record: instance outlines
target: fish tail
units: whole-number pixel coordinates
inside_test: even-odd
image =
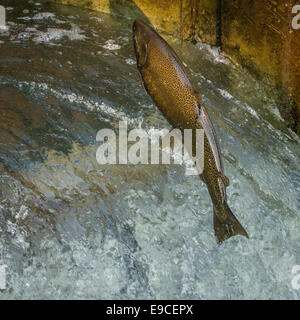
[[[229,207],[225,201],[224,207],[225,206],[226,219],[221,218],[221,215],[218,215],[217,209],[214,206],[214,227],[215,235],[217,238],[219,243],[220,243],[229,238],[236,235],[242,235],[248,238],[250,238],[249,237],[246,231],[234,215]]]

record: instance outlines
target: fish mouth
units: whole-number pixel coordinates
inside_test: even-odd
[[[135,20],[132,26],[132,31],[134,46],[136,50],[136,48],[138,40],[137,30],[140,28],[138,26],[139,20]]]
[[[144,21],[140,20],[135,20],[132,27],[133,36],[136,42],[137,41],[142,41],[142,40],[147,42],[152,38],[155,33],[153,29],[147,24]]]
[[[142,29],[151,31],[151,29],[146,23],[141,20],[138,19],[134,21],[133,26],[132,28],[134,33],[138,30],[141,30]]]
[[[142,68],[145,64],[147,60],[147,53],[148,45],[153,35],[153,32],[151,28],[145,23],[141,20],[135,20],[132,27],[134,47],[137,59],[137,64],[139,68]]]
[[[138,29],[138,25],[139,25],[143,22],[140,20],[135,20],[133,23],[132,30],[134,35],[136,31]]]

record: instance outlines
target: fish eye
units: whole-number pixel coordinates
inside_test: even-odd
[[[137,31],[136,30],[136,23],[134,23],[133,26],[133,32]]]

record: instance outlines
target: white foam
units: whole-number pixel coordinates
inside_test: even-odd
[[[47,12],[43,12],[35,14],[32,18],[32,20],[36,20],[49,19],[49,18],[51,19],[55,17],[55,14]]]
[[[105,43],[105,45],[103,45],[103,49],[104,48],[108,50],[118,50],[122,47],[114,42],[116,41],[112,39],[108,40]]]
[[[22,40],[26,40],[30,38],[30,33],[22,32],[18,34],[17,37],[13,37],[12,40],[17,39]]]
[[[6,33],[9,29],[9,27],[7,26],[0,26],[0,33]]]
[[[98,17],[91,17],[88,19],[92,20],[96,20],[95,21],[99,22],[99,23],[104,21],[102,18]]]
[[[244,106],[247,111],[253,116],[257,119],[259,120],[263,120],[261,118],[254,109],[249,106],[248,104],[244,103]]]
[[[224,53],[222,53],[218,47],[211,46],[207,44],[201,43],[197,43],[196,45],[199,49],[204,50],[208,51],[207,52],[211,57],[213,61],[217,63],[228,64],[229,62],[229,61]]]
[[[66,36],[70,41],[77,40],[82,40],[86,39],[86,36],[82,34],[82,30],[77,26],[72,24],[72,28],[71,30],[67,30],[56,28],[48,28],[46,32],[39,31],[35,37],[33,39],[34,42],[38,43],[49,42],[59,40]]]
[[[21,20],[23,20],[27,21],[31,20],[31,17],[19,17],[15,19]]]
[[[136,63],[136,61],[130,58],[128,58],[125,60],[126,64],[131,65],[135,65]]]
[[[35,32],[39,31],[35,28],[33,27],[29,27],[25,29],[25,31],[30,32]]]
[[[229,100],[234,99],[232,95],[228,92],[227,91],[222,89],[218,89],[218,90],[223,97]]]
[[[53,20],[57,23],[60,24],[66,23],[67,22],[59,19],[54,18]]]
[[[43,91],[52,93],[57,97],[61,99],[65,99],[72,103],[77,103],[84,106],[87,110],[92,111],[100,111],[116,119],[121,120],[125,120],[129,123],[140,123],[140,118],[135,118],[133,119],[129,117],[123,112],[115,109],[107,104],[103,102],[100,103],[96,101],[91,100],[85,96],[79,95],[73,92],[69,94],[68,93],[64,93],[58,90],[52,88],[46,83],[40,83],[32,81],[30,82],[25,81],[23,82],[19,82],[19,87],[21,88],[29,86],[29,87],[36,88]]]

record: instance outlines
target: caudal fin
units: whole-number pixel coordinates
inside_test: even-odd
[[[226,219],[223,220],[217,213],[217,212],[214,206],[214,227],[215,235],[217,238],[219,243],[220,243],[227,239],[231,237],[239,234],[249,238],[249,237],[246,231],[234,215],[226,203],[223,205],[225,206],[226,214]]]

